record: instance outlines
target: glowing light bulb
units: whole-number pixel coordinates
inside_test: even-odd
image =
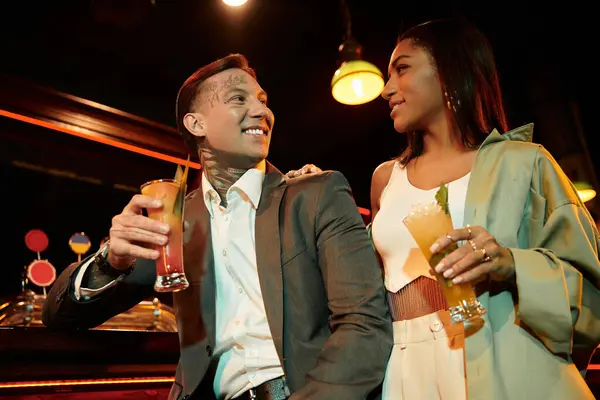
[[[224,3],[229,6],[236,7],[240,6],[246,3],[248,1],[246,0],[223,0]]]
[[[351,83],[352,88],[356,96],[356,97],[361,98],[359,97],[364,97],[364,92],[362,79],[354,78]]]

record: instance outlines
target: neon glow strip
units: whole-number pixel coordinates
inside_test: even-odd
[[[185,165],[186,160],[182,158],[171,156],[165,154],[122,142],[106,137],[99,136],[94,132],[84,128],[80,128],[74,129],[54,123],[30,117],[4,110],[0,109],[0,116],[3,116],[49,129],[65,133],[82,138],[87,139],[144,155],[170,162]],[[200,169],[200,163],[190,162],[190,168]]]
[[[26,382],[18,382],[0,383],[0,389],[22,388],[45,387],[73,386],[96,385],[127,384],[156,383],[170,383],[174,381],[174,377],[147,377],[145,378],[120,378],[108,379],[86,380],[64,380],[48,381]]]

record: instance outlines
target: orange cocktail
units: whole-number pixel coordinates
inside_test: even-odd
[[[433,202],[429,204],[415,206],[403,221],[430,265],[432,269],[446,256],[459,247],[455,242],[443,250],[432,255],[430,248],[437,239],[449,233],[454,229],[451,217],[439,204]],[[448,305],[453,323],[462,322],[481,317],[486,311],[479,302],[471,284],[467,283],[455,284],[449,279],[444,278],[442,274],[435,273],[437,280],[441,286]]]
[[[141,190],[142,194],[162,201],[163,205],[162,209],[149,209],[148,214],[149,218],[168,224],[170,228],[170,233],[168,243],[162,246],[154,246],[160,253],[160,257],[156,260],[157,276],[154,289],[158,292],[172,292],[182,290],[188,287],[189,285],[184,272],[183,263],[183,245],[182,241],[183,231],[183,208],[177,204],[180,187],[180,183],[172,179],[162,179],[148,182],[141,186]]]

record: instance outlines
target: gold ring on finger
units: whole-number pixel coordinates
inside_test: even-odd
[[[482,262],[488,262],[492,260],[493,259],[489,256],[484,248],[480,248],[482,249],[478,249],[482,252]]]
[[[478,249],[476,245],[473,240],[468,240],[468,242],[471,246],[473,250],[473,251],[477,251]]]
[[[471,227],[468,223],[466,226],[466,230],[467,229],[469,235],[468,238],[469,239],[473,238],[472,237],[472,232]]]

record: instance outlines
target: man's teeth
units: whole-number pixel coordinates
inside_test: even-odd
[[[243,133],[248,134],[258,135],[262,135],[266,133],[263,130],[259,129],[251,128],[253,129],[249,129],[243,130]]]

